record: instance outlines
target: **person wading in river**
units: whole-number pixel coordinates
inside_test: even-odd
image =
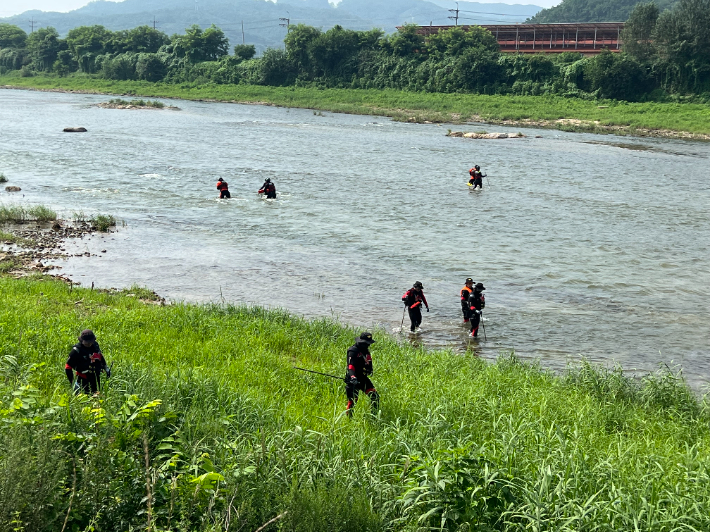
[[[462,310],[464,323],[468,323],[470,318],[470,310],[468,302],[470,296],[473,292],[473,282],[472,278],[467,278],[465,281],[465,286],[461,289],[460,294],[460,299]]]
[[[362,391],[367,394],[371,401],[372,412],[376,414],[379,409],[379,396],[374,386],[369,377],[373,373],[372,358],[368,347],[375,342],[370,332],[364,332],[356,339],[356,343],[347,350],[347,371],[345,380],[346,384],[346,393],[348,401],[346,410],[348,417],[352,417],[352,411],[358,399],[359,392]]]
[[[469,181],[469,185],[473,187],[474,190],[477,187],[483,188],[483,176],[480,170],[480,166],[475,164],[475,167],[470,169],[469,173],[471,177]]]
[[[100,387],[100,375],[101,371],[106,371],[107,366],[93,332],[87,329],[81,332],[78,343],[71,350],[67,361],[65,365],[65,373],[71,385],[74,386],[74,372],[76,372],[76,377],[79,389],[85,393],[96,393]]]
[[[262,188],[257,192],[260,194],[265,194],[266,199],[276,199],[276,190],[275,186],[268,177],[262,186]]]
[[[402,297],[402,301],[408,309],[408,311],[411,323],[410,332],[419,332],[422,318],[421,308],[422,304],[427,307],[427,312],[429,312],[429,307],[426,299],[423,293],[423,286],[421,282],[417,281],[410,290],[408,290]]]
[[[469,297],[468,301],[470,312],[470,320],[471,328],[470,337],[477,337],[481,319],[482,311],[485,307],[485,297],[482,292],[486,289],[482,283],[477,283],[472,293]]]
[[[228,183],[221,178],[219,178],[216,187],[220,192],[220,199],[227,199],[231,198],[231,195],[228,189]]]

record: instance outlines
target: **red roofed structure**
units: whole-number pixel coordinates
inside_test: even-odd
[[[621,51],[621,32],[625,26],[623,22],[605,22],[601,23],[570,23],[534,24],[480,25],[495,36],[500,46],[501,52],[512,53],[550,53],[577,52],[587,55],[596,55],[605,49],[615,52]],[[418,26],[417,34],[428,36],[457,26]],[[464,25],[458,26],[465,31],[472,26]]]

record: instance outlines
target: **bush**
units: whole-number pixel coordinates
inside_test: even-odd
[[[0,173],[0,183],[6,183],[8,180],[4,174]]]

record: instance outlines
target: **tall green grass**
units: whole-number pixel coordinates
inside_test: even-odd
[[[46,222],[56,220],[57,216],[56,212],[45,206],[40,205],[36,206],[26,207],[18,205],[14,205],[8,206],[0,205],[0,223],[22,223],[30,221]]]
[[[83,76],[65,78],[46,76],[27,78],[6,76],[0,76],[0,83],[29,88],[70,90],[123,95],[235,102],[258,102],[290,107],[299,107],[325,111],[386,116],[401,120],[410,120],[440,122],[458,122],[471,120],[473,116],[492,121],[577,119],[588,121],[598,121],[600,125],[628,127],[632,129],[668,130],[710,135],[710,106],[705,104],[648,102],[634,103],[619,101],[591,101],[553,96],[496,96],[469,94],[418,93],[392,90],[321,89],[292,87],[270,87],[247,85],[173,84],[132,81],[115,81]],[[568,123],[555,125],[561,129],[585,129]]]
[[[279,516],[269,529],[294,531],[475,530],[527,531],[710,530],[710,416],[706,404],[689,391],[679,376],[666,371],[637,380],[586,364],[557,376],[507,354],[491,365],[468,353],[417,350],[376,332],[373,379],[382,397],[381,413],[372,417],[365,396],[351,421],[344,415],[345,399],[342,383],[293,370],[293,365],[344,375],[345,352],[357,332],[326,319],[306,321],[283,312],[250,307],[169,305],[165,307],[142,303],[130,295],[75,289],[54,281],[0,279],[0,529],[53,530],[125,530],[222,531],[253,530]],[[64,373],[64,360],[80,329],[93,328],[114,373],[100,398],[72,397]]]

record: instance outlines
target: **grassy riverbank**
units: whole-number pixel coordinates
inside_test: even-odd
[[[344,417],[345,396],[339,382],[291,369],[295,365],[341,375],[344,371],[344,354],[356,332],[328,320],[305,321],[282,312],[223,306],[156,305],[148,291],[139,289],[117,294],[73,288],[57,281],[0,279],[0,528],[4,530],[138,530],[253,530],[279,516],[268,530],[408,530],[442,526],[446,530],[666,530],[710,528],[710,413],[676,377],[663,373],[637,381],[586,366],[557,377],[505,355],[494,365],[472,356],[412,349],[378,333],[373,350],[376,384],[382,396],[382,410],[376,419],[367,414],[369,402],[363,397],[353,420]],[[114,374],[100,399],[70,396],[63,363],[79,330],[93,327]]]
[[[588,131],[657,136],[710,138],[710,106],[705,104],[677,103],[634,103],[610,101],[590,101],[552,96],[492,96],[467,94],[418,93],[390,90],[316,89],[312,88],[272,87],[249,85],[214,85],[182,84],[178,85],[135,81],[116,81],[80,76],[63,78],[59,77],[23,77],[6,75],[0,77],[0,85],[45,90],[73,91],[121,95],[268,104],[336,112],[385,116],[406,121],[459,123],[471,121],[484,121],[516,126],[534,126],[576,131]]]

